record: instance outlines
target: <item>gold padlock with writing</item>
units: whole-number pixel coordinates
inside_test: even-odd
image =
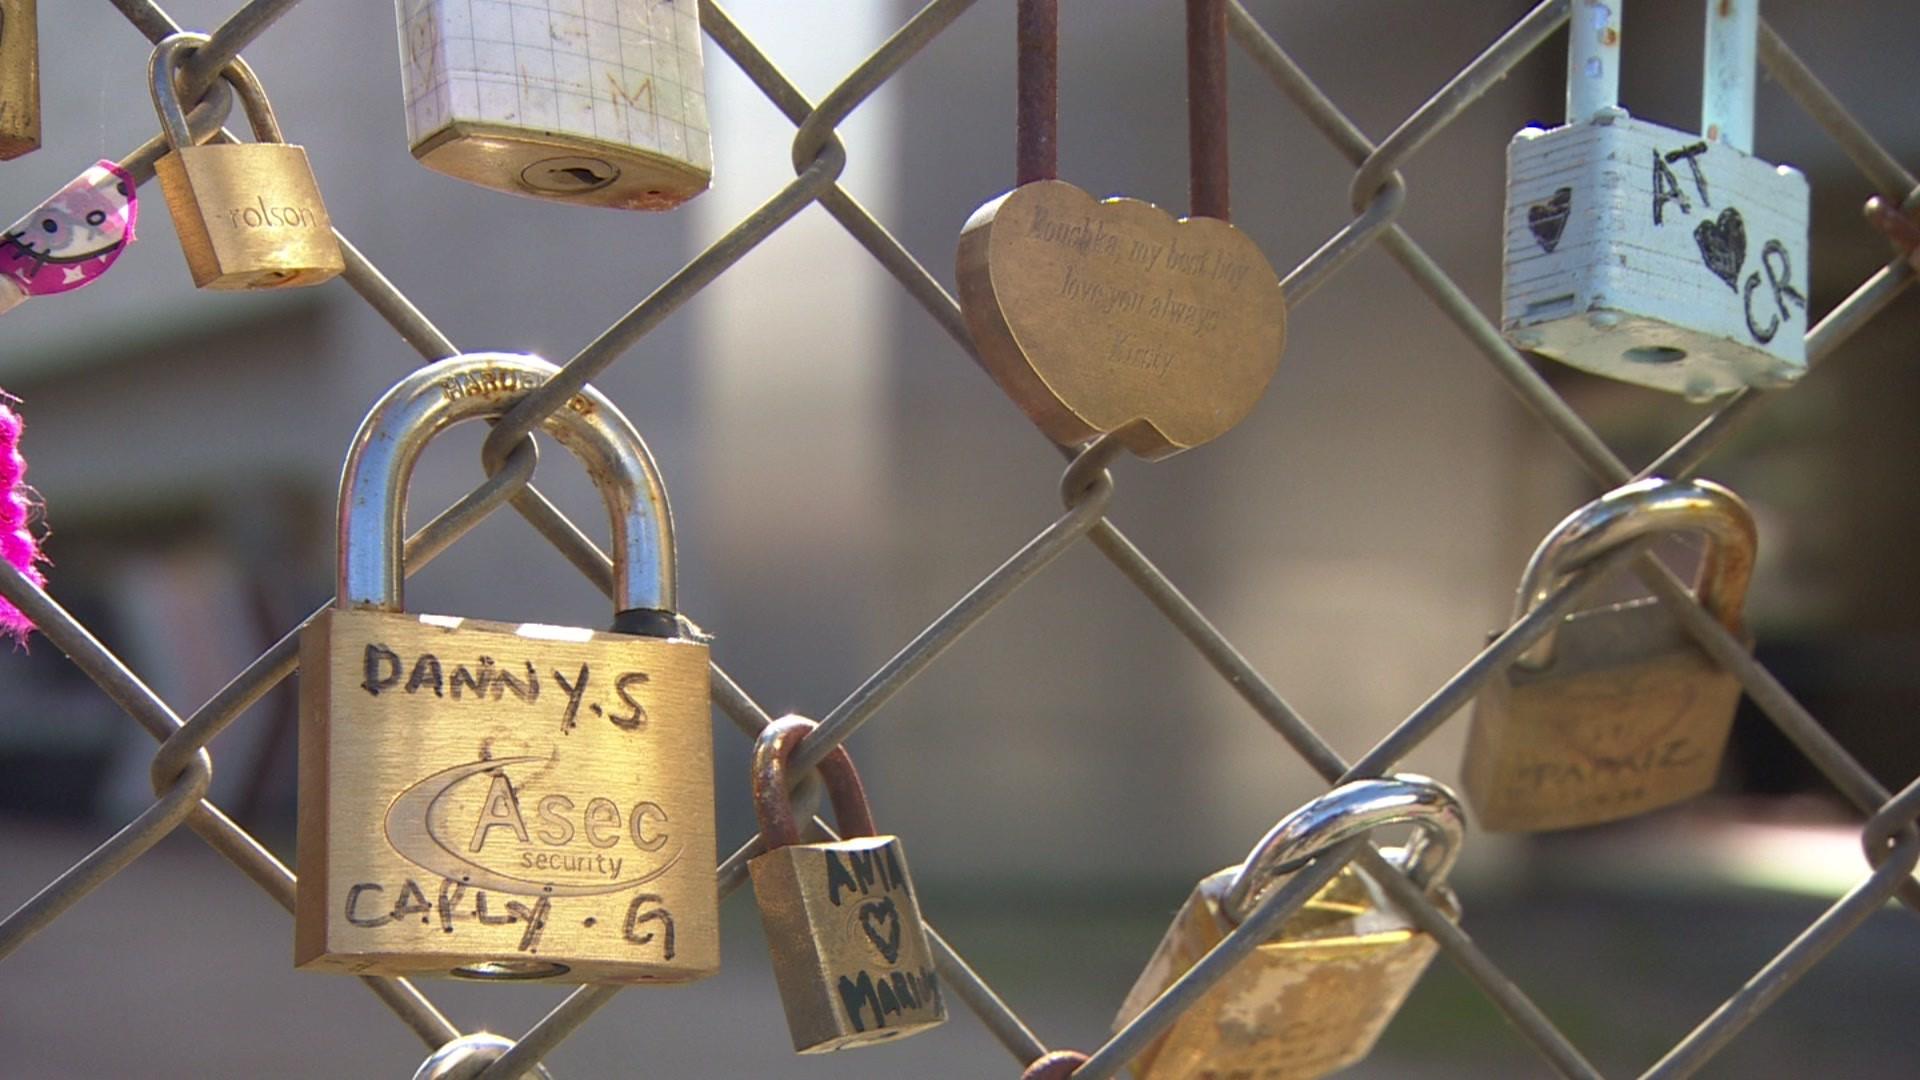
[[[1355,1063],[1367,1055],[1437,951],[1437,943],[1391,906],[1380,886],[1357,867],[1348,865],[1267,941],[1207,991],[1130,1064],[1136,1080],[1204,1080],[1217,1077],[1310,1080]],[[1285,817],[1261,840],[1243,864],[1203,878],[1181,909],[1127,997],[1114,1023],[1116,1032],[1128,1024],[1253,912],[1263,896],[1318,852],[1376,828],[1411,823],[1421,830],[1407,846],[1382,852],[1456,922],[1457,902],[1444,883],[1464,836],[1464,815],[1452,791],[1428,778],[1404,774],[1343,784]]]
[[[708,648],[675,612],[675,553],[666,494],[643,440],[610,401],[590,386],[545,420],[543,429],[582,460],[600,489],[613,521],[615,632],[404,613],[401,562],[407,482],[418,454],[437,432],[458,421],[502,415],[559,369],[535,356],[473,353],[419,368],[389,391],[366,417],[351,445],[341,481],[338,520],[338,597],[302,632],[296,966],[352,973],[601,982],[687,981],[716,972],[719,960]]]
[[[0,0],[0,161],[16,158],[39,148],[41,140],[39,69],[36,9],[36,0]]]
[[[1485,686],[1474,708],[1461,780],[1480,825],[1496,831],[1535,831],[1598,824],[1668,805],[1707,790],[1716,776],[1741,692],[1737,680],[1709,657],[1653,597],[1570,614]],[[1701,602],[1735,636],[1743,635],[1741,612],[1758,542],[1752,515],[1736,494],[1708,480],[1675,482],[1652,477],[1610,492],[1564,519],[1536,549],[1523,575],[1515,607],[1517,619],[1546,599],[1564,575],[1638,536],[1675,531],[1699,531],[1709,539],[1695,589]]]
[[[795,1050],[804,1054],[834,1051],[918,1033],[945,1022],[945,1006],[899,837],[877,835],[861,781],[845,748],[837,747],[819,764],[843,839],[829,843],[803,844],[788,791],[788,764],[815,724],[791,715],[768,726],[757,739],[752,760],[752,786],[759,828],[768,849],[748,864]]]
[[[155,164],[162,191],[196,287],[220,290],[263,289],[316,285],[343,272],[344,260],[304,148],[285,143],[275,115],[255,74],[237,57],[222,72],[240,96],[257,142],[194,145],[174,78],[183,60],[208,40],[204,35],[181,33],[166,38],[154,49],[149,67],[152,96],[171,150]]]

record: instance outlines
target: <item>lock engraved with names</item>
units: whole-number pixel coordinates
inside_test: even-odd
[[[296,936],[296,964],[351,972],[636,981],[697,978],[718,968],[714,891],[710,732],[706,712],[707,649],[697,642],[381,611],[328,609],[303,641],[302,669],[321,675],[302,685],[309,714],[327,720],[302,727],[301,768],[324,797],[301,805],[302,850],[326,853],[321,865],[302,863],[299,889],[315,902],[301,904]]]

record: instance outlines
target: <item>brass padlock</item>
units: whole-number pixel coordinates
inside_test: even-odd
[[[338,518],[338,600],[302,631],[296,966],[353,973],[604,982],[687,981],[714,973],[719,960],[708,648],[675,612],[674,547],[666,494],[643,440],[611,402],[590,386],[545,420],[545,430],[585,462],[613,517],[615,632],[404,613],[401,563],[407,481],[421,448],[448,424],[503,414],[559,369],[535,356],[473,353],[421,367],[389,391],[365,418],[351,445],[341,482]]]
[[[822,1053],[875,1043],[924,1031],[946,1021],[945,1005],[899,837],[877,835],[861,781],[845,748],[836,748],[819,764],[843,838],[832,843],[802,844],[788,790],[788,763],[815,724],[791,715],[768,726],[757,739],[752,760],[752,787],[760,831],[768,850],[748,863],[794,1048],[800,1053]]]
[[[1737,680],[1713,661],[1654,598],[1570,614],[1485,687],[1475,705],[1461,779],[1481,826],[1493,831],[1535,831],[1595,824],[1641,813],[1688,798],[1713,785],[1741,692]],[[1710,541],[1695,587],[1700,600],[1731,633],[1743,635],[1741,613],[1758,537],[1747,506],[1728,489],[1704,480],[1678,482],[1650,477],[1611,492],[1563,519],[1535,551],[1523,575],[1515,610],[1518,619],[1551,594],[1561,577],[1628,541],[1653,533],[1697,529]]]
[[[0,0],[0,160],[17,158],[38,148],[41,141],[41,130],[36,0]]]
[[[196,287],[220,290],[265,289],[317,285],[343,272],[344,260],[304,148],[286,143],[257,76],[237,57],[222,73],[240,95],[257,143],[194,145],[174,79],[181,62],[208,39],[205,35],[177,33],[156,45],[149,67],[152,97],[172,151],[156,163],[158,179]]]
[[[1211,988],[1130,1064],[1137,1080],[1174,1080],[1222,1077],[1311,1080],[1365,1058],[1435,954],[1438,944],[1393,908],[1376,882],[1350,864],[1264,943]],[[1458,919],[1457,901],[1444,883],[1464,836],[1463,812],[1451,790],[1428,778],[1406,774],[1343,784],[1282,819],[1257,845],[1244,863],[1204,878],[1188,898],[1122,1005],[1113,1029],[1121,1030],[1254,911],[1261,897],[1317,852],[1383,826],[1412,823],[1421,830],[1405,848],[1383,848],[1384,856],[1417,883],[1449,918]]]

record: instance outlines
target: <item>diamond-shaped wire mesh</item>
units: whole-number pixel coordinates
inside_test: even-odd
[[[1312,768],[1330,782],[1384,774],[1439,727],[1566,611],[1581,588],[1600,576],[1631,568],[1787,736],[1866,817],[1861,835],[1872,870],[1644,1074],[1648,1078],[1692,1074],[1892,896],[1920,911],[1920,888],[1910,876],[1920,855],[1920,782],[1890,795],[1726,629],[1694,602],[1685,585],[1637,544],[1572,574],[1547,601],[1505,630],[1369,751],[1351,763],[1340,756],[1105,515],[1115,489],[1105,470],[1118,448],[1103,438],[1080,450],[1060,481],[1065,509],[827,713],[796,764],[807,769],[868,721],[982,617],[1081,540],[1097,549]],[[816,104],[804,96],[717,3],[700,3],[702,29],[794,125],[794,180],[664,282],[498,423],[486,441],[490,478],[408,541],[407,569],[418,570],[499,506],[512,505],[604,592],[611,587],[610,561],[533,487],[529,433],[682,304],[808,206],[819,203],[969,355],[973,351],[954,298],[837,181],[848,159],[834,128],[972,5],[970,0],[933,0]],[[1228,6],[1231,39],[1354,168],[1351,220],[1283,279],[1288,302],[1297,306],[1369,246],[1388,253],[1588,471],[1607,487],[1641,476],[1685,477],[1768,399],[1755,389],[1735,394],[1644,470],[1632,470],[1569,407],[1396,221],[1407,186],[1397,170],[1568,20],[1568,0],[1547,0],[1533,9],[1377,144],[1367,138],[1238,2]],[[296,669],[297,625],[196,712],[182,718],[72,616],[17,571],[0,566],[0,594],[13,601],[119,706],[161,743],[152,763],[155,803],[0,924],[0,958],[184,824],[291,911],[294,874],[205,797],[210,777],[209,740]],[[1418,927],[1429,933],[1561,1076],[1602,1075],[1497,964],[1364,840],[1331,849],[1275,891],[1213,952],[1072,1074],[1108,1078],[1350,860],[1359,860]],[[1872,187],[1904,212],[1920,208],[1920,185],[1837,102],[1769,27],[1761,28],[1761,63],[1858,165]],[[184,79],[207,95],[192,117],[196,135],[217,124],[230,102],[215,74],[298,0],[252,0],[221,26],[191,60]],[[944,983],[1023,1066],[1048,1050],[936,931],[931,937]],[[343,236],[349,283],[425,360],[460,351]],[[1894,258],[1821,319],[1807,337],[1809,361],[1821,362],[1908,286],[1916,273],[1905,256]],[[619,992],[591,985],[573,992],[483,1075],[505,1080],[539,1061]],[[362,980],[430,1048],[461,1034],[407,979]],[[770,716],[717,665],[711,675],[714,702],[750,737]],[[181,28],[148,0],[112,0],[141,33],[156,42]],[[717,871],[723,898],[741,886],[757,836],[724,860]],[[167,146],[157,135],[121,162],[142,183]]]

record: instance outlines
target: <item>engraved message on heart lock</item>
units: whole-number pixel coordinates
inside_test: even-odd
[[[1286,312],[1276,272],[1251,239],[1225,221],[1201,217],[1177,220],[1150,203],[1121,197],[1099,201],[1069,183],[1049,179],[1023,185],[976,211],[962,232],[956,264],[961,306],[985,367],[1046,436],[1069,447],[1110,431],[1142,458],[1159,459],[1217,438],[1250,413],[1272,376],[1284,347]]]

